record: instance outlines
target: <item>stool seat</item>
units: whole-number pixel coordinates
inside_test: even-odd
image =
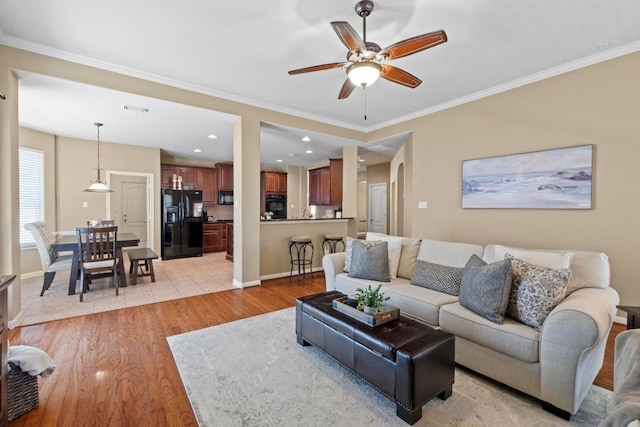
[[[129,249],[126,251],[130,261],[130,267],[129,271],[131,279],[131,284],[135,286],[138,277],[146,276],[150,276],[152,282],[155,282],[155,275],[152,260],[159,258],[151,248],[137,248],[135,249]]]
[[[343,240],[343,236],[342,235],[332,234],[325,234],[325,240],[339,240],[337,241]]]
[[[310,236],[298,235],[296,236],[292,236],[290,239],[291,242],[300,243],[310,243],[312,242],[312,238]]]
[[[345,243],[342,235],[335,234],[331,233],[327,233],[324,237],[324,241],[323,242],[322,247],[324,254],[331,254],[337,252],[337,244],[340,243],[342,244],[342,251],[346,250],[345,249]]]

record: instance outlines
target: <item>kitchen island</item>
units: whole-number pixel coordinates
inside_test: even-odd
[[[267,279],[288,276],[290,271],[289,245],[291,236],[298,235],[307,235],[312,238],[314,249],[313,267],[314,271],[321,269],[323,252],[322,245],[326,233],[342,235],[346,241],[346,236],[356,237],[356,222],[355,218],[325,219],[318,219],[284,219],[262,220],[260,230],[260,273],[261,279]],[[339,250],[343,249],[339,244]]]

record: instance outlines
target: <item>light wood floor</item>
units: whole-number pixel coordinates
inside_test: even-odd
[[[38,379],[40,388],[40,407],[12,421],[11,426],[195,426],[196,422],[166,339],[169,336],[294,306],[296,297],[324,291],[324,277],[315,273],[315,279],[294,280],[280,279],[263,282],[261,286],[240,290],[227,291],[112,311],[18,328],[9,332],[10,343],[34,346],[44,350],[57,362],[57,369],[50,378]],[[613,367],[613,337],[625,327],[617,324],[608,347],[605,365],[595,383],[611,390]]]

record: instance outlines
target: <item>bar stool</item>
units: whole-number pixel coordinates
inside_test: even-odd
[[[333,253],[337,252],[337,243],[341,243],[343,247],[342,250],[344,253],[345,249],[345,243],[343,239],[343,236],[334,234],[325,234],[324,238],[323,245],[322,244],[324,254]]]
[[[310,266],[309,267],[312,278],[313,274],[312,266],[314,250],[312,239],[310,236],[297,235],[290,238],[290,242],[289,249],[291,269],[290,272],[290,278],[292,274],[295,265],[298,269],[298,280],[300,280],[300,276],[305,274],[306,266]],[[310,249],[310,257],[307,257],[307,253]],[[302,267],[302,273],[300,272]]]

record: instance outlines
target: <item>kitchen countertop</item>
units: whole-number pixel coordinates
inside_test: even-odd
[[[279,223],[300,222],[307,222],[330,221],[345,221],[351,219],[355,219],[350,217],[345,217],[343,218],[295,218],[281,219],[261,220],[260,223]]]

